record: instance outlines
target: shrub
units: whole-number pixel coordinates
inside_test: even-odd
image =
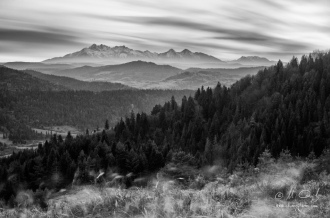
[[[317,171],[318,172],[327,171],[325,172],[330,173],[330,149],[325,149],[322,154],[319,158],[317,162],[318,165],[316,169]]]
[[[312,162],[313,161],[316,159],[316,156],[314,151],[311,151],[307,158],[308,160]]]
[[[201,190],[205,186],[207,182],[203,176],[202,175],[198,175],[195,179],[190,185],[189,188]]]
[[[178,164],[176,165],[172,163],[167,165],[162,169],[161,174],[162,174],[166,177],[177,180],[179,183],[185,187],[187,187],[189,186],[191,181],[195,179],[199,173],[199,171],[194,167],[186,165],[182,165]]]
[[[283,150],[282,150],[280,154],[280,156],[278,160],[280,162],[289,163],[287,162],[292,162],[293,159],[289,150],[287,149]]]
[[[16,197],[15,201],[18,207],[26,208],[32,206],[34,202],[33,196],[33,192],[30,190],[26,190],[28,191],[22,191],[17,194]]]
[[[275,160],[272,156],[269,150],[270,149],[265,149],[265,151],[259,156],[258,161],[259,159],[258,167],[260,170],[265,172],[271,170],[269,169],[272,164],[274,164]]]
[[[44,209],[44,210],[48,208],[47,201],[47,197],[49,190],[48,192],[47,187],[45,190],[41,190],[41,189],[36,190],[35,194],[34,195],[34,200],[40,207],[40,208]]]
[[[302,171],[301,184],[303,184],[309,181],[314,180],[316,181],[319,180],[319,176],[315,170],[312,166],[309,166],[305,167]]]
[[[173,153],[172,160],[173,163],[183,165],[193,166],[197,166],[197,159],[196,161],[195,157],[188,153],[185,153],[184,151],[181,151]]]

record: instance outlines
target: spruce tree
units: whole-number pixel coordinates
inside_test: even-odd
[[[108,119],[106,119],[105,126],[104,130],[105,128],[105,130],[109,130],[109,123]]]

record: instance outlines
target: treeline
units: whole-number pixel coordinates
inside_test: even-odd
[[[0,108],[0,132],[2,132],[4,136],[4,138],[8,138],[14,143],[25,143],[27,139],[28,140],[43,139],[45,138],[45,136],[33,130],[27,125],[16,119],[12,112],[5,109]]]
[[[133,172],[133,176],[123,182],[129,187],[134,178],[149,172],[153,172],[164,166],[169,150],[161,149],[151,140],[146,137],[142,138],[138,143],[126,141],[126,143],[116,142],[114,131],[104,131],[102,133],[81,135],[73,138],[69,132],[65,140],[60,136],[55,135],[43,145],[39,144],[38,150],[25,150],[14,154],[7,158],[0,159],[0,199],[14,206],[16,194],[20,191],[28,189],[33,191],[42,192],[45,188],[58,190],[72,183],[77,184],[93,183],[100,172],[104,172],[108,175],[115,172],[124,175]],[[142,112],[140,123],[142,127],[147,123],[147,115]]]

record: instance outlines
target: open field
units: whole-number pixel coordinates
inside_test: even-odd
[[[33,128],[32,129],[38,133],[41,133],[45,135],[48,134],[57,134],[62,136],[66,136],[69,131],[70,131],[71,135],[74,137],[81,132],[77,129],[73,127],[69,126],[53,126],[51,127],[44,127],[43,129]]]
[[[0,158],[6,157],[11,155],[14,152],[16,152],[20,150],[29,149],[37,149],[38,147],[38,143],[43,141],[37,140],[33,140],[35,141],[30,141],[26,144],[17,144],[13,145],[13,144],[6,145],[3,149],[4,150],[0,150]]]
[[[148,186],[144,188],[132,187],[128,189],[117,187],[109,187],[108,183],[101,185],[75,186],[66,191],[55,194],[48,190],[45,196],[49,196],[47,201],[48,209],[44,211],[33,204],[33,198],[30,192],[22,192],[16,198],[19,208],[0,211],[0,217],[146,217],[186,217],[261,218],[318,218],[330,216],[330,175],[325,172],[315,173],[316,161],[310,160],[295,160],[286,161],[282,159],[276,162],[267,162],[256,168],[238,169],[231,175],[224,173],[224,169],[214,166],[198,171],[198,176],[190,180],[185,186],[180,182],[180,178],[175,179],[167,177],[162,172],[149,182]],[[208,175],[207,172],[212,172],[212,176]]]
[[[3,133],[1,131],[0,134],[0,143],[9,145],[13,143],[7,138],[4,139],[3,137]]]
[[[0,141],[3,145],[3,146],[0,150],[0,158],[6,157],[11,155],[13,152],[25,149],[35,149],[38,147],[38,143],[40,142],[44,142],[41,140],[28,140],[27,143],[23,144],[15,144],[7,138],[5,139],[3,139],[3,133],[0,133]]]
[[[39,143],[43,143],[45,141],[43,140],[29,140],[24,144],[15,144],[7,138],[3,140],[3,133],[0,133],[0,142],[7,145],[0,149],[0,158],[6,157],[11,155],[14,152],[25,149],[35,149],[37,148]],[[68,126],[55,126],[51,127],[46,127],[43,129],[31,128],[38,133],[41,133],[45,135],[57,134],[63,136],[61,137],[66,137],[68,132],[70,131],[72,136],[76,138],[76,135],[80,133],[76,128]]]

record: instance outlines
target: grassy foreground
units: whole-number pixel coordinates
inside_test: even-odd
[[[48,198],[48,209],[44,211],[36,206],[29,192],[21,192],[16,197],[17,208],[13,209],[0,209],[0,217],[74,217],[181,217],[214,217],[267,218],[295,218],[330,217],[330,175],[324,171],[317,173],[317,165],[315,160],[294,160],[282,158],[276,161],[271,158],[265,158],[257,168],[240,166],[232,175],[226,174],[224,169],[217,167],[205,168],[197,172],[196,176],[185,183],[180,182],[183,178],[170,179],[165,169],[157,177],[149,182],[149,186],[142,188],[132,187],[128,189],[109,187],[105,185],[77,186],[64,194]],[[176,169],[180,166],[167,166],[168,171]]]

